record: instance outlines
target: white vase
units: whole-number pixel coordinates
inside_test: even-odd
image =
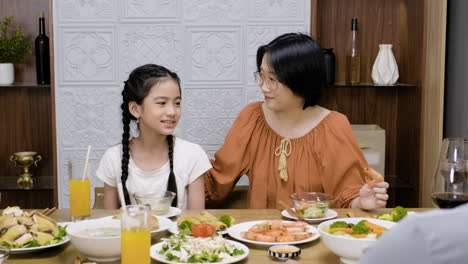
[[[0,63],[0,85],[8,85],[13,83],[14,81],[14,67],[13,63]]]
[[[372,71],[372,79],[375,84],[382,85],[390,85],[395,84],[399,77],[398,67],[394,56],[392,52],[392,44],[379,44],[379,52],[373,66]]]

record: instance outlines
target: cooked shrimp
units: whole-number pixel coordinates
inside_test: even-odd
[[[295,241],[302,240],[312,237],[314,234],[308,231],[307,223],[303,222],[284,222],[280,220],[270,220],[255,225],[250,228],[247,232],[242,232],[241,235],[242,237],[247,239],[252,240],[263,242],[291,242]]]
[[[263,234],[271,236],[275,236],[275,237],[284,235],[286,232],[282,230],[269,230],[271,231],[267,231],[263,233]]]
[[[248,231],[251,232],[259,233],[271,230],[272,229],[271,225],[267,222],[263,223],[257,224],[251,227]]]
[[[307,231],[307,227],[290,227],[286,228],[287,232],[292,233],[299,232],[303,232]]]
[[[293,235],[294,241],[303,240],[311,237],[315,234],[314,233],[308,232],[301,232],[299,233],[294,233]]]
[[[308,224],[306,222],[302,222],[300,221],[298,222],[290,222],[284,223],[284,226],[287,227],[307,227]]]
[[[270,223],[271,229],[275,230],[284,228],[285,224],[283,221],[279,220],[271,220],[266,222],[268,222],[269,225]]]
[[[277,242],[290,242],[297,241],[293,238],[295,237],[291,235],[285,235],[287,236],[283,236],[277,237]]]

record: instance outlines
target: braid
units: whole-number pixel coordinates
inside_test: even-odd
[[[173,192],[177,194],[177,185],[174,173],[173,166],[173,136],[168,134],[167,138],[169,151],[168,152],[170,167],[170,171],[167,190]],[[172,206],[177,207],[178,199],[178,195],[176,195],[176,196],[172,203]]]
[[[121,106],[123,112],[122,113],[123,132],[122,137],[122,157],[121,168],[122,172],[121,179],[124,197],[127,205],[131,204],[129,194],[126,186],[126,182],[128,177],[128,166],[130,157],[129,152],[129,148],[130,126],[131,114],[129,113],[128,104],[128,100],[126,94],[126,90],[122,91],[123,98],[123,102]],[[127,86],[127,84],[124,85]]]

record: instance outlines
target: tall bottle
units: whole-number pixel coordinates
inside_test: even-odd
[[[358,28],[358,18],[353,18],[351,22],[351,42],[347,52],[346,69],[346,82],[352,85],[360,83],[360,53],[358,47],[358,36],[357,32]]]
[[[50,84],[50,62],[49,43],[49,39],[45,33],[45,23],[44,12],[42,11],[39,18],[39,34],[35,40],[35,46],[36,68],[37,84],[43,85]]]

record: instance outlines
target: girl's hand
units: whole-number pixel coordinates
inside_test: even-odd
[[[383,181],[384,182],[375,182],[374,187],[370,187],[367,183],[360,189],[358,200],[358,207],[368,210],[385,207],[388,199],[387,188],[388,190],[389,185],[388,183]]]

